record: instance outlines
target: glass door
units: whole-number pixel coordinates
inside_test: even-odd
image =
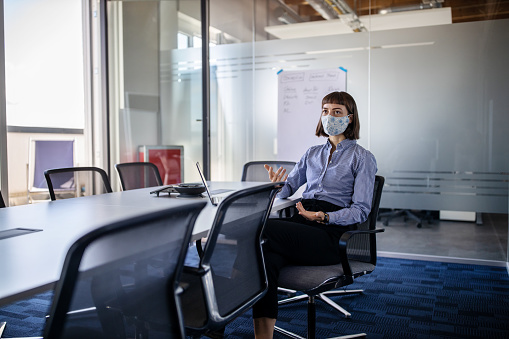
[[[114,172],[113,165],[119,163],[141,161],[149,161],[157,164],[166,184],[195,181],[199,180],[194,163],[202,160],[202,93],[200,1],[107,1],[107,20],[108,52],[110,160],[113,186],[118,185],[118,179]]]

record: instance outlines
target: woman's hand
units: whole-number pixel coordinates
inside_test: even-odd
[[[275,172],[274,173],[273,168],[266,164],[265,163],[264,167],[268,172],[270,181],[273,182],[287,181],[286,180],[288,175],[287,173],[285,177],[286,170],[282,167],[281,167]]]
[[[316,221],[322,223],[323,223],[325,216],[324,212],[321,211],[317,212],[309,211],[305,210],[301,202],[296,203],[296,207],[300,215],[301,215],[306,219],[312,221]]]

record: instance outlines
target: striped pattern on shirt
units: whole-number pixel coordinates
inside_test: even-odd
[[[349,225],[364,222],[370,213],[375,176],[377,169],[376,160],[372,153],[357,144],[356,140],[345,139],[341,142],[333,153],[330,162],[327,164],[332,146],[328,139],[325,144],[310,147],[296,165],[289,175],[285,185],[279,194],[278,198],[288,198],[304,184],[308,184],[302,195],[302,199],[314,199],[323,200],[344,208],[336,212],[329,212],[329,223],[336,225]]]

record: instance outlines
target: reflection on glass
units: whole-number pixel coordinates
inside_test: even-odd
[[[189,42],[189,36],[186,35],[181,33],[177,33],[178,39],[178,49],[184,49],[190,47]]]

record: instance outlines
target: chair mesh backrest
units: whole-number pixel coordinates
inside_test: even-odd
[[[209,239],[205,247],[202,262],[203,266],[210,265],[212,276],[215,296],[218,312],[221,317],[232,316],[232,312],[238,311],[266,290],[266,279],[261,248],[261,234],[279,186],[275,183],[262,186],[244,190],[233,194],[225,199],[221,204],[213,228],[209,234]]]
[[[137,162],[133,163],[124,163],[115,165],[121,181],[122,191],[148,187],[161,186],[163,185],[158,168],[154,164],[147,162]]]
[[[272,166],[275,172],[280,166],[286,169],[286,174],[290,173],[294,167],[296,163],[288,161],[252,161],[254,162],[249,162],[244,165],[243,170],[241,181],[249,181],[266,182],[270,181],[267,171],[264,167],[265,164]]]
[[[0,190],[0,208],[6,207],[6,206],[3,199],[1,192]]]
[[[356,260],[374,264],[376,264],[376,234],[358,234],[351,238],[348,243],[347,253],[350,260]],[[376,228],[376,223],[382,191],[384,183],[384,178],[381,176],[376,176],[375,178],[371,210],[367,220],[364,223],[356,225],[358,230],[372,230]]]
[[[182,324],[177,293],[177,287],[195,219],[205,204],[201,201],[184,206],[156,212],[100,228],[79,239],[70,249],[67,255],[61,277],[56,287],[54,299],[43,338],[73,338],[80,326],[95,334],[87,337],[116,338],[134,337],[134,320],[146,324],[158,323],[166,338],[183,338]],[[84,315],[72,314],[72,311],[88,309],[95,306]]]
[[[73,167],[69,168],[51,169],[44,172],[50,194],[51,200],[61,199],[92,195],[112,192],[111,186],[108,177],[104,170],[94,167]]]

